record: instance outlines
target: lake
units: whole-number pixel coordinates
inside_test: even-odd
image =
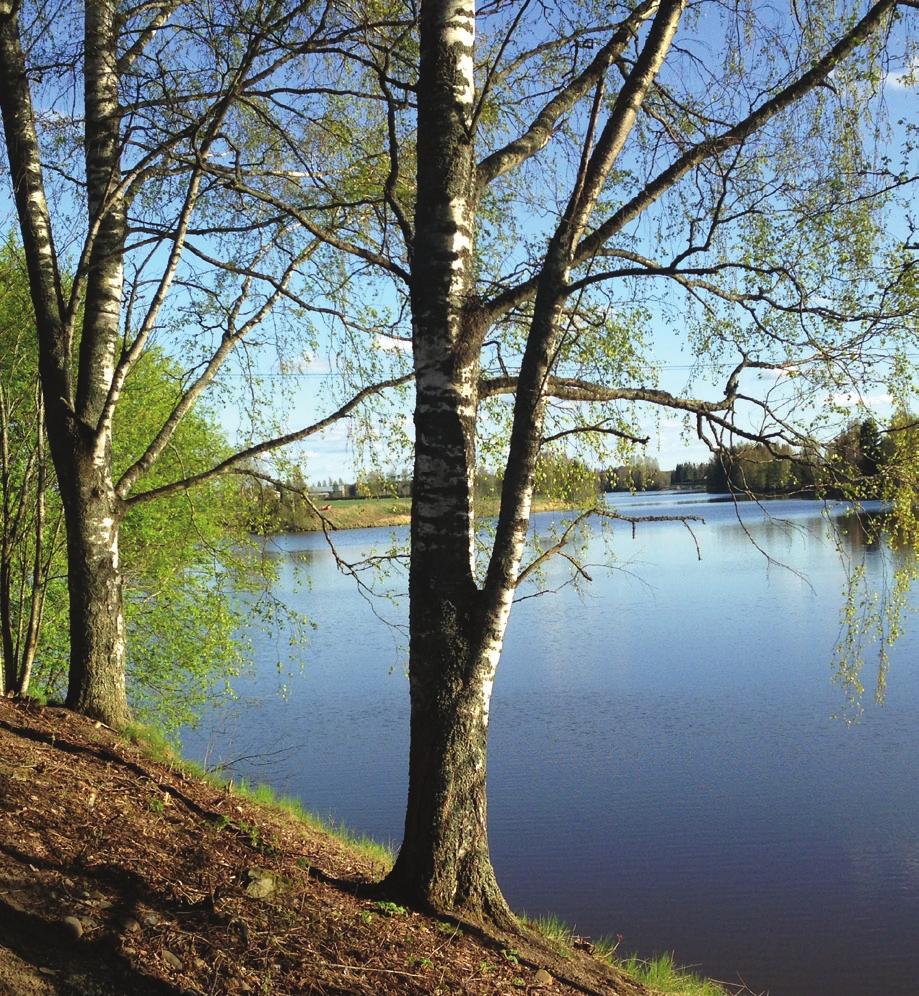
[[[914,592],[904,638],[892,649],[886,703],[877,707],[872,697],[876,661],[865,664],[865,713],[855,725],[841,720],[846,697],[832,679],[846,565],[863,561],[875,584],[890,582],[890,553],[865,544],[856,525],[842,540],[842,560],[817,502],[777,500],[764,507],[713,502],[706,495],[648,494],[613,499],[625,514],[694,514],[706,519],[695,527],[703,558],[679,523],[618,524],[613,535],[614,570],[589,567],[594,583],[582,594],[568,586],[514,606],[492,705],[489,781],[491,847],[498,878],[512,907],[535,916],[551,911],[587,936],[622,934],[621,952],[675,952],[676,960],[710,976],[781,996],[916,996],[919,943],[919,639]],[[379,839],[399,843],[406,790],[408,699],[403,633],[382,620],[405,623],[405,600],[368,602],[337,569],[321,535],[272,537],[265,550],[280,561],[278,595],[308,612],[318,625],[298,669],[280,674],[274,663],[287,654],[287,633],[257,636],[254,673],[239,682],[240,701],[211,713],[183,739],[186,755],[207,762],[234,761],[233,770],[301,798],[309,809]],[[391,545],[392,530],[366,530],[335,534],[340,553],[350,560]],[[545,584],[557,588],[567,577],[563,561],[553,565]],[[608,556],[599,537],[586,552],[591,564]],[[534,516],[535,529],[547,530],[552,516]],[[296,590],[297,571],[308,586]]]

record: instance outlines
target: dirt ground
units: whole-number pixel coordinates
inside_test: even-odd
[[[582,950],[563,956],[534,936],[493,936],[473,925],[435,919],[373,898],[372,883],[382,870],[322,831],[146,758],[141,750],[102,727],[63,709],[19,704],[0,697],[0,996],[176,996],[180,994],[431,994],[566,993],[646,996],[646,992]]]

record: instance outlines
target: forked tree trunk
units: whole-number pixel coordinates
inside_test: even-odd
[[[418,181],[411,287],[416,395],[410,586],[410,654],[411,736],[408,804],[403,844],[385,888],[417,905],[488,919],[508,927],[515,922],[498,888],[489,858],[486,803],[487,719],[494,660],[483,639],[482,597],[474,579],[474,530],[475,426],[481,333],[471,298],[474,213],[472,120],[474,104],[473,53],[475,12],[472,0],[425,0],[421,7],[418,103]]]

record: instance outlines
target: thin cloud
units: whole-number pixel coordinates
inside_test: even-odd
[[[919,79],[919,57],[914,57],[904,68],[888,75],[887,80],[887,85],[897,90],[907,90],[915,88]]]

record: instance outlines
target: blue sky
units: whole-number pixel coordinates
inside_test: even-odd
[[[330,409],[330,402],[322,393],[324,384],[335,375],[335,358],[328,347],[321,346],[314,354],[306,353],[287,363],[283,371],[277,362],[262,361],[259,372],[266,377],[263,385],[274,407],[279,427],[288,431],[321,418]],[[695,367],[685,337],[663,321],[653,322],[650,358],[657,372],[659,386],[675,394],[691,393],[705,397],[719,397],[724,385],[719,371]],[[349,423],[343,421],[322,435],[312,437],[301,447],[309,477],[314,480],[331,478],[353,480],[357,473]],[[644,422],[643,429],[652,438],[646,452],[657,459],[662,467],[670,468],[682,460],[706,460],[709,454],[704,445],[686,436],[682,419],[666,414]],[[885,94],[891,123],[908,116],[916,117],[915,88],[909,89],[907,74],[900,69],[889,77]],[[235,435],[247,422],[237,401],[221,410],[221,417],[229,433]],[[8,187],[4,185],[0,200],[0,222],[7,231],[15,225],[15,215]],[[889,398],[878,389],[863,400],[883,419],[890,413]],[[777,380],[773,373],[763,376],[750,372],[748,386],[764,388]],[[406,409],[389,417],[402,419],[404,426],[410,427],[410,412]],[[902,224],[904,219],[892,219],[892,225]],[[404,454],[395,457],[404,466]],[[894,123],[894,138],[899,130]]]

